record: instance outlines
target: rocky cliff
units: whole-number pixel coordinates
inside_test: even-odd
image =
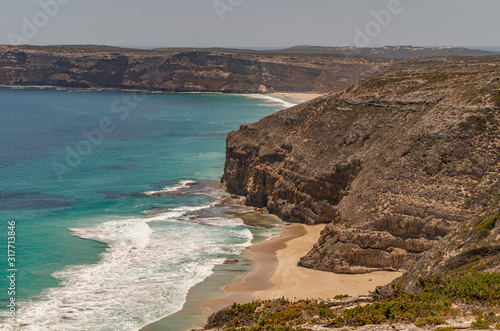
[[[129,89],[170,92],[216,92],[239,93],[292,92],[307,92],[326,93],[344,88],[363,78],[378,74],[388,66],[391,61],[334,55],[298,55],[235,53],[219,51],[161,51],[133,50],[101,47],[89,48],[74,46],[59,47],[11,46],[0,46],[0,85],[15,86],[52,86],[74,88],[96,88]]]
[[[445,58],[415,65],[397,64],[389,74],[359,82],[349,88],[269,116],[254,124],[245,125],[228,136],[225,172],[222,181],[229,192],[245,196],[249,205],[266,208],[287,221],[313,223],[323,222],[328,224],[312,251],[299,262],[301,266],[342,273],[363,273],[377,270],[410,269],[422,255],[453,230],[471,220],[476,213],[492,204],[500,196],[500,57],[476,59]]]
[[[481,210],[470,219],[460,225],[446,237],[435,245],[430,251],[426,252],[420,260],[406,273],[384,289],[378,289],[379,293],[387,292],[387,288],[391,288],[395,285],[401,286],[408,291],[416,292],[421,290],[421,285],[420,281],[421,277],[429,277],[445,273],[449,275],[457,274],[474,271],[500,273],[500,197],[494,202],[490,206]]]

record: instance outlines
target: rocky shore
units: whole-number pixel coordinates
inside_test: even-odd
[[[299,262],[300,266],[339,273],[363,274],[381,270],[407,271],[401,277],[363,297],[337,296],[331,299],[299,300],[289,297],[235,304],[212,315],[204,330],[455,330],[500,329],[500,208],[500,57],[480,61],[450,61],[421,70],[400,71],[362,81],[347,89],[271,115],[254,124],[245,125],[228,135],[226,166],[222,182],[230,192],[245,196],[249,205],[266,209],[287,221],[310,224],[327,223],[318,242]],[[324,287],[331,289],[336,283]]]
[[[409,270],[422,255],[448,234],[498,198],[500,185],[500,134],[499,125],[500,58],[492,57],[473,60],[451,59],[403,71],[399,68],[393,73],[359,82],[346,89],[269,116],[256,123],[245,125],[228,136],[225,172],[222,181],[229,192],[245,196],[249,205],[266,208],[286,221],[311,224],[328,223],[318,243],[299,263],[305,267],[340,273],[363,273],[382,270]]]
[[[364,329],[416,329],[415,324],[395,324],[409,320],[391,315],[401,302],[419,306],[410,293],[434,293],[463,278],[470,283],[479,277],[475,272],[492,272],[472,290],[487,288],[500,270],[500,208],[500,56],[419,58],[378,58],[332,54],[327,50],[265,53],[222,50],[165,49],[153,51],[70,47],[0,46],[0,86],[49,86],[67,88],[141,90],[152,92],[293,93],[330,93],[269,116],[256,123],[243,125],[227,137],[225,170],[221,183],[229,193],[245,197],[247,204],[276,215],[288,222],[312,225],[325,224],[319,240],[297,263],[300,267],[365,277],[372,272],[395,271],[406,273],[391,284],[379,288],[366,300],[374,302],[375,312],[366,312],[366,320],[348,321],[349,308],[331,309],[342,298],[318,302],[260,301],[215,314],[207,328],[221,329],[253,324],[262,319],[267,326],[277,321],[262,313],[267,310],[285,314],[287,325],[322,330],[361,325],[367,321],[391,324]],[[486,321],[486,310],[476,314],[477,308],[494,307],[492,323],[497,321],[499,295],[497,285],[492,297],[484,296],[476,303],[463,305],[469,294],[455,295],[453,305],[462,305],[460,314],[469,316],[465,324],[455,319],[451,310],[443,310],[443,315],[452,319],[421,320],[416,314],[411,322],[469,328]],[[294,268],[278,263],[274,266],[284,276],[272,283],[277,287],[263,294],[262,299],[273,298],[289,286],[283,272]],[[433,278],[444,275],[460,275],[457,279]],[[452,309],[444,291],[441,298]],[[382,314],[379,303],[389,305]],[[358,305],[355,299],[345,299],[350,304]],[[415,51],[405,47],[402,54]],[[422,303],[433,301],[423,296]],[[253,294],[245,290],[246,299]],[[302,315],[292,315],[299,309]]]

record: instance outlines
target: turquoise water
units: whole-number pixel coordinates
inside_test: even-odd
[[[265,96],[243,96],[208,94],[141,94],[129,92],[94,91],[69,91],[2,88],[0,93],[0,216],[4,228],[0,251],[7,271],[6,237],[8,220],[16,220],[16,261],[17,275],[16,300],[21,306],[17,316],[23,330],[133,330],[180,310],[189,289],[210,275],[214,266],[240,253],[260,231],[249,227],[225,209],[213,207],[226,194],[215,187],[223,172],[226,134],[244,123],[252,122],[292,104]],[[1,303],[7,303],[10,298],[6,290],[0,290]],[[9,285],[6,277],[0,277],[0,289],[7,289]]]

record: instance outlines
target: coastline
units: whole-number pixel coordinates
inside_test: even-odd
[[[169,91],[155,90],[133,89],[98,87],[90,87],[86,88],[43,85],[29,85],[25,86],[15,85],[0,85],[0,88],[17,89],[50,89],[64,91],[77,91],[81,92],[90,91],[94,92],[97,91],[111,91],[132,92],[150,94],[217,94],[240,95],[244,95],[249,93],[240,93],[217,91]],[[275,93],[253,93],[256,95],[267,95],[283,99],[291,99],[304,102],[314,99],[325,94],[321,94],[304,92],[277,92]]]
[[[284,297],[291,300],[298,299],[324,299],[346,294],[353,297],[368,294],[378,286],[385,285],[403,274],[402,273],[385,271],[366,274],[337,274],[330,272],[308,269],[297,266],[298,260],[308,252],[318,240],[320,233],[324,228],[325,224],[309,226],[301,224],[287,225],[281,235],[254,245],[250,249],[254,263],[254,271],[240,278],[237,283],[222,288],[227,294],[223,297],[208,300],[203,303],[203,308],[207,315],[230,305],[234,302],[243,303],[258,299],[265,300]]]
[[[296,100],[304,102],[311,100],[324,95],[325,94],[309,93],[301,93],[289,92],[291,93],[285,92],[282,92],[278,93],[272,93],[268,95],[270,95],[279,98],[287,98]]]
[[[253,293],[253,297],[263,300],[277,299],[283,297],[291,300],[298,299],[324,299],[331,298],[337,295],[348,295],[354,297],[362,295],[368,295],[370,291],[374,291],[377,286],[386,285],[403,274],[400,272],[382,271],[365,274],[338,274],[331,272],[310,269],[297,266],[299,259],[308,253],[318,241],[321,232],[326,225],[322,224],[320,225],[300,225],[305,233],[304,235],[290,240],[286,243],[286,248],[276,251],[278,264],[270,280],[275,285],[271,288],[266,290],[258,290]]]
[[[234,282],[236,277],[234,275],[240,275],[244,272],[249,272],[248,267],[246,270],[240,271],[229,271],[226,273],[231,273],[233,274],[232,278],[228,277],[225,278],[223,284],[218,284],[208,291],[203,289],[192,291],[194,292],[199,291],[198,292],[206,292],[207,294],[207,298],[209,298],[222,295],[224,293],[213,291],[215,289],[219,290],[224,285],[229,284]],[[41,90],[45,89],[52,90],[59,90],[62,88],[52,87],[36,87],[32,86],[30,87],[14,87],[15,89],[30,90]],[[78,89],[79,91],[86,92],[93,92],[98,90],[88,89]],[[190,305],[197,309],[201,303],[197,305],[194,302]],[[244,267],[239,265],[235,265],[233,269],[239,268],[244,269]],[[199,295],[198,297],[196,293],[191,296],[196,298],[194,299],[199,299]],[[72,91],[76,89],[63,89],[66,91]],[[124,90],[127,92],[133,92],[128,90]],[[96,264],[100,261],[100,259],[94,264]],[[202,314],[200,314],[204,318],[206,317]],[[99,91],[103,91],[103,89],[99,89]],[[105,243],[104,241],[100,241],[101,243]],[[198,317],[198,314],[193,316]],[[211,291],[214,293],[207,293]],[[190,303],[186,304],[187,307]],[[217,282],[221,282],[219,279]],[[67,94],[66,92],[62,94]],[[113,162],[109,164],[114,164]],[[82,238],[84,237],[79,237]],[[247,262],[249,265],[248,261]],[[228,266],[223,266],[226,267]],[[169,296],[164,296],[167,297]]]
[[[282,233],[267,240],[254,244],[248,249],[252,263],[253,270],[242,276],[234,283],[222,287],[222,291],[226,293],[224,296],[212,298],[203,302],[202,306],[203,310],[207,316],[234,303],[246,303],[258,299],[253,295],[257,291],[263,291],[271,289],[275,285],[271,282],[271,278],[279,265],[279,261],[276,252],[287,247],[287,242],[294,239],[299,238],[307,233],[301,225],[296,224],[294,225],[286,225]]]
[[[252,245],[243,253],[241,262],[251,261],[250,268],[235,278],[228,277],[219,271],[212,277],[194,287],[190,292],[182,311],[142,328],[141,331],[158,331],[168,329],[179,330],[177,323],[183,325],[183,318],[196,316],[196,324],[191,327],[200,329],[210,315],[235,303],[246,303],[259,299],[263,300],[278,299],[284,297],[290,300],[311,299],[325,299],[334,297],[338,295],[347,295],[355,297],[362,295],[367,295],[378,286],[385,285],[403,274],[399,272],[382,271],[365,274],[337,274],[330,272],[308,269],[297,266],[298,260],[308,252],[318,240],[320,233],[326,225],[324,224],[310,226],[302,224],[286,224],[280,234]]]

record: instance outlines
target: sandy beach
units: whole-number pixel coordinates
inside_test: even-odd
[[[403,274],[398,272],[376,272],[368,274],[353,275],[337,274],[298,267],[297,263],[313,246],[317,241],[325,225],[308,226],[304,225],[288,225],[281,236],[253,245],[250,249],[255,265],[255,270],[241,279],[236,283],[222,288],[228,294],[221,298],[208,300],[203,303],[204,310],[208,313],[221,309],[235,302],[242,303],[258,299],[274,299],[284,297],[290,299],[304,299],[329,298],[342,294],[353,296],[365,295],[372,291],[378,286],[386,284]]]
[[[308,101],[316,98],[323,95],[323,94],[303,93],[275,93],[270,95],[280,98],[284,97],[285,98],[296,99],[294,100]]]
[[[253,296],[254,292],[271,289],[274,285],[270,280],[274,273],[279,262],[276,253],[279,250],[286,248],[286,243],[291,240],[307,234],[302,225],[291,225],[279,236],[274,237],[268,240],[252,245],[249,249],[251,255],[250,259],[254,260],[254,271],[242,277],[234,284],[229,285],[222,288],[227,294],[225,296],[208,300],[203,303],[202,307],[206,313],[211,313],[222,309],[235,302],[240,303],[250,302],[257,299]]]

